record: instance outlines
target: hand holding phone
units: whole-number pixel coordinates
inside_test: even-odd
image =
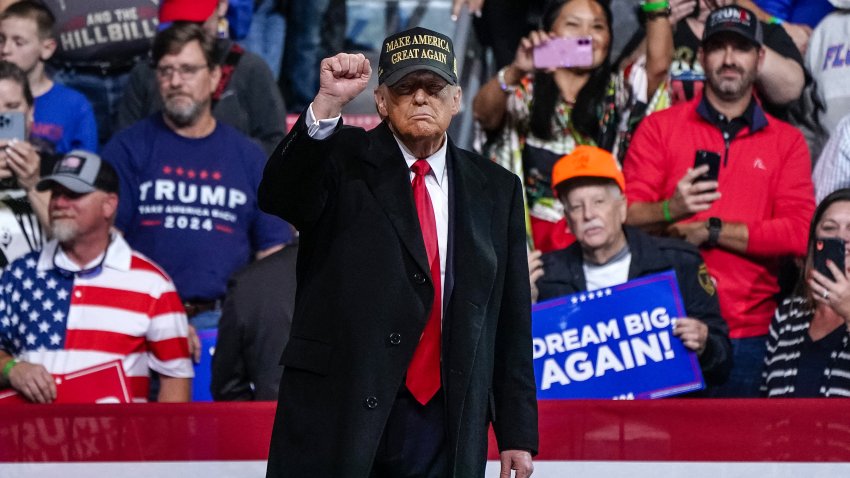
[[[579,37],[556,37],[534,48],[533,53],[533,63],[535,68],[540,69],[569,68],[572,67],[588,67],[592,65],[593,61],[592,39],[589,35]]]
[[[827,260],[831,260],[840,271],[845,272],[845,242],[839,238],[822,238],[818,237],[815,242],[813,262],[814,269],[835,282],[835,278],[827,266]]]
[[[708,165],[709,168],[707,172],[697,177],[694,182],[709,181],[717,181],[719,176],[720,156],[718,153],[705,150],[697,150],[695,155],[694,168],[695,169],[703,165]]]

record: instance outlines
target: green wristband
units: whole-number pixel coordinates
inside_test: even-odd
[[[775,16],[771,16],[768,21],[769,24],[781,25],[785,22],[782,19],[778,18]]]
[[[662,203],[662,210],[664,218],[667,222],[673,222],[673,220],[669,207],[669,200],[664,200]]]
[[[662,1],[649,2],[645,2],[641,3],[641,10],[645,13],[655,12],[664,10],[670,7],[669,0],[660,0]]]
[[[19,363],[17,359],[13,359],[8,361],[2,370],[2,376],[7,380],[9,379],[9,375],[13,367],[17,365]]]

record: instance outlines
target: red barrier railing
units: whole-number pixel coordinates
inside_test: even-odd
[[[540,401],[540,460],[659,461],[723,461],[850,462],[850,400],[708,400],[669,399],[653,401]],[[276,404],[268,403],[131,404],[127,405],[12,405],[0,407],[0,462],[266,460]],[[498,456],[491,440],[491,458]]]

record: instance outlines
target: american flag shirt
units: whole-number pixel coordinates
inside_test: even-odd
[[[10,263],[0,277],[0,348],[20,360],[43,365],[52,374],[64,374],[117,359],[121,360],[130,385],[130,391],[134,401],[146,401],[149,387],[149,368],[168,377],[189,378],[194,375],[187,341],[188,325],[184,309],[171,280],[156,264],[133,250],[119,234],[114,234],[105,254],[95,260],[84,269],[95,268],[91,273],[80,272],[54,241],[48,242],[41,252],[33,251]]]

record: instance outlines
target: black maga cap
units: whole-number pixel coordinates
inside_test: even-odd
[[[743,37],[758,46],[763,45],[763,36],[762,27],[759,21],[753,12],[745,8],[735,5],[730,5],[715,10],[711,12],[706,21],[702,41],[704,42],[714,35],[723,32],[733,32]]]
[[[451,84],[457,85],[457,65],[452,40],[447,36],[422,27],[416,27],[390,36],[383,41],[379,60],[378,83],[382,84],[393,85],[406,75],[415,71],[426,70],[431,71],[439,75]]]

